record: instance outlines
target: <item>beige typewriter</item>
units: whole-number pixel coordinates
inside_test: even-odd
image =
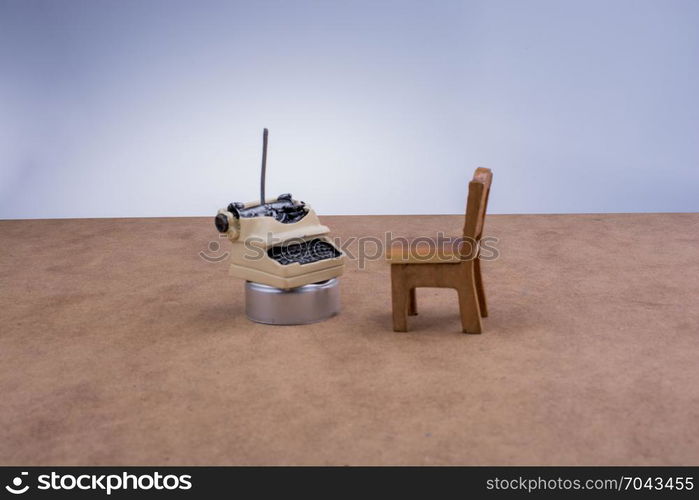
[[[215,218],[215,224],[218,231],[226,234],[232,245],[230,252],[230,275],[247,281],[285,290],[330,280],[341,275],[344,269],[344,255],[328,238],[329,228],[321,224],[314,210],[302,201],[297,201],[288,193],[275,198],[265,198],[265,182],[268,132],[265,128],[263,135],[263,148],[260,199],[247,203],[233,202],[227,208],[219,210]]]

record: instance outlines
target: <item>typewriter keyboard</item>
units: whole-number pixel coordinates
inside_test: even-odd
[[[341,252],[336,249],[333,245],[319,239],[313,239],[313,240],[285,245],[275,246],[268,249],[268,256],[283,265],[286,265],[294,263],[305,264],[340,256]]]

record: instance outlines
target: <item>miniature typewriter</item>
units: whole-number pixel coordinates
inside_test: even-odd
[[[246,203],[235,202],[220,210],[215,218],[215,226],[220,233],[224,233],[233,244],[230,253],[230,276],[280,289],[290,289],[321,282],[340,276],[344,269],[344,256],[327,237],[329,229],[321,224],[314,210],[302,201],[294,200],[291,194],[284,194],[272,199],[265,197],[265,184],[268,132],[264,128],[260,200]]]

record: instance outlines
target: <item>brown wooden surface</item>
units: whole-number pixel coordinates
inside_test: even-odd
[[[419,315],[411,318],[409,333],[392,332],[389,265],[381,258],[361,268],[351,259],[341,280],[343,312],[333,319],[307,327],[271,327],[247,322],[243,311],[242,284],[227,277],[225,263],[207,263],[197,255],[211,243],[220,243],[211,218],[29,221],[0,221],[0,463],[5,465],[64,464],[699,464],[699,214],[607,215],[487,216],[485,236],[498,237],[499,259],[483,262],[490,312],[484,335],[462,335],[453,290],[418,289]],[[460,235],[464,216],[320,217],[338,237],[398,235],[416,237],[439,230]]]

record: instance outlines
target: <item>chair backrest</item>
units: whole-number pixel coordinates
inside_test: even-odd
[[[476,242],[480,241],[483,231],[484,222],[493,175],[490,169],[480,167],[475,170],[473,179],[469,184],[469,191],[467,203],[464,230],[464,240],[472,242]],[[472,258],[473,254],[472,250],[467,250],[468,245],[462,245],[463,253],[469,254],[462,257]]]

